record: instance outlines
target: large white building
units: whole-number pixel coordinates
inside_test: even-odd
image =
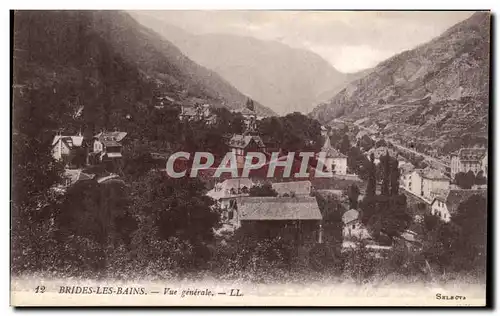
[[[482,170],[484,177],[487,177],[488,171],[488,158],[487,149],[483,148],[462,148],[456,153],[452,154],[450,163],[451,171],[451,176],[453,180],[456,174],[460,172],[466,173],[471,170],[477,175]]]
[[[428,201],[432,201],[436,196],[441,195],[450,188],[450,179],[438,170],[428,168],[426,169],[417,169],[401,175],[401,184],[403,188],[411,193]]]

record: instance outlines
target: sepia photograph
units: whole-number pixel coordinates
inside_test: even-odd
[[[490,304],[487,292],[491,227],[488,195],[491,70],[492,15],[490,11],[183,10],[11,10],[11,101],[10,306],[413,306],[484,307]]]

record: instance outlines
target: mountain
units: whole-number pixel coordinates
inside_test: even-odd
[[[226,34],[207,34],[195,35],[159,19],[144,15],[139,13],[131,13],[138,21],[156,31],[175,44],[188,56],[198,63],[215,71],[241,91],[280,114],[290,113],[296,111],[307,113],[312,109],[314,105],[323,100],[322,95],[336,87],[344,87],[349,77],[338,71],[318,55],[308,50],[293,48],[276,41],[265,41],[250,37]]]
[[[168,95],[182,104],[192,104],[193,100],[234,109],[242,108],[248,98],[216,73],[197,64],[182,54],[178,48],[162,37],[139,23],[126,12],[116,11],[16,11],[14,17],[14,86],[20,89],[21,95],[27,91],[36,91],[44,100],[39,102],[53,103],[53,107],[73,107],[76,112],[83,106],[87,122],[91,121],[97,128],[110,128],[122,124],[125,116],[136,113],[145,107],[152,108],[157,96]],[[276,114],[256,102],[257,113],[267,116]]]
[[[410,140],[447,152],[463,145],[470,145],[476,143],[484,143],[487,138],[487,128],[489,103],[490,43],[490,12],[476,12],[469,18],[453,26],[438,37],[413,49],[401,53],[379,64],[367,75],[351,83],[333,98],[315,108],[311,115],[326,124],[337,118],[354,121],[366,127],[372,126],[385,135],[406,142]]]

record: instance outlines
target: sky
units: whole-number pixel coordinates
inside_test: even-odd
[[[165,20],[169,23],[195,34],[212,33],[227,33],[253,37],[265,40],[275,40],[293,47],[308,49],[318,54],[330,63],[338,70],[344,72],[354,72],[372,67],[384,60],[405,50],[411,49],[439,35],[451,26],[469,17],[474,12],[466,11],[140,11],[135,13]]]

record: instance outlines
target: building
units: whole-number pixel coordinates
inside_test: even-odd
[[[283,197],[306,196],[310,196],[312,187],[311,181],[293,181],[291,182],[277,182],[272,184],[272,188],[278,193],[278,196]]]
[[[189,121],[187,122],[196,121],[204,121],[211,124],[215,122],[216,116],[212,114],[211,108],[209,104],[203,103],[205,104],[196,104],[191,107],[188,107],[183,105],[180,107],[179,120],[182,121]]]
[[[432,200],[436,196],[441,194],[449,190],[450,183],[450,179],[446,176],[440,171],[435,169],[425,169],[422,173],[421,178],[422,176],[422,186],[423,196],[427,199]]]
[[[90,155],[91,157],[91,163],[96,164],[108,161],[114,161],[122,159],[122,143],[127,134],[126,132],[113,131],[115,132],[101,132],[94,136],[93,147],[92,145],[93,151]]]
[[[326,169],[329,173],[330,171],[334,174],[345,175],[347,174],[347,156],[341,153],[332,147],[330,141],[330,137],[326,135],[325,139],[325,143],[321,149],[321,152],[326,153],[323,160],[318,153],[318,159],[321,160]]]
[[[436,196],[448,190],[450,186],[450,179],[444,175],[441,171],[428,168],[426,169],[415,169],[410,173],[402,174],[402,187],[411,193],[430,202]]]
[[[359,210],[351,209],[343,214],[342,218],[343,224],[343,241],[356,241],[370,239],[371,237],[367,229],[361,222],[359,215]]]
[[[238,209],[241,227],[245,227],[251,229],[253,234],[260,237],[273,237],[286,235],[293,238],[298,242],[302,244],[311,243],[322,243],[322,228],[321,226],[322,216],[315,197],[244,197],[239,200]]]
[[[253,110],[248,107],[244,107],[242,108],[237,110],[233,110],[232,112],[241,114],[243,117],[244,122],[245,126],[245,130],[249,132],[253,132],[257,130],[257,113]]]
[[[450,165],[451,173],[451,178],[455,180],[455,175],[460,172],[466,173],[469,171],[473,171],[476,176],[481,170],[486,178],[488,174],[488,156],[486,148],[461,148],[458,152],[451,155]]]
[[[71,136],[66,136],[59,134],[54,137],[52,144],[52,154],[55,160],[67,162],[70,165],[73,159],[77,155],[79,150],[83,148],[83,135]]]
[[[404,188],[405,190],[410,191],[411,181],[411,176],[415,168],[412,163],[405,163],[399,165],[400,177],[400,186]]]
[[[246,154],[249,152],[265,152],[265,145],[260,137],[255,135],[244,135],[236,134],[229,140],[229,144],[230,149],[236,156],[238,168],[242,168],[244,166]]]
[[[474,195],[478,195],[482,196],[486,198],[487,190],[474,190],[456,189],[452,189],[444,195],[440,196],[436,196],[433,200],[431,204],[431,214],[439,216],[443,221],[448,222],[454,214],[456,214],[458,208],[461,203],[467,200]]]
[[[231,178],[219,183],[216,183],[213,189],[208,192],[207,195],[216,201],[218,205],[222,210],[222,222],[233,227],[239,227],[239,215],[237,212],[238,197],[248,196],[249,189],[255,185],[253,181],[247,178]]]

